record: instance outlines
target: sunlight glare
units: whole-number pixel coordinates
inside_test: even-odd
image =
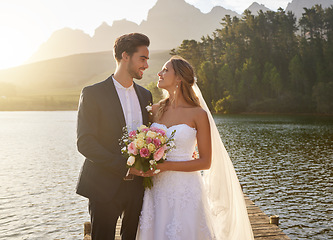
[[[41,36],[43,23],[37,15],[32,11],[28,8],[24,7],[24,5],[13,4],[6,4],[2,3],[1,7],[0,22],[0,69],[3,69],[23,64],[37,49],[40,44],[40,40],[38,40]]]
[[[27,41],[21,41],[27,38],[23,32],[18,29],[12,28],[5,26],[0,26],[0,36],[1,34],[0,42],[0,50],[1,54],[0,61],[0,69],[2,69],[21,64],[31,55],[30,47]]]

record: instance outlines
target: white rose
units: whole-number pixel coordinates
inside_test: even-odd
[[[156,149],[155,145],[153,143],[149,143],[147,147],[149,151],[153,153]]]
[[[166,142],[166,138],[163,136],[159,136],[160,141],[161,139],[161,144],[165,144]]]
[[[144,132],[142,132],[137,135],[137,139],[145,139],[146,135]]]
[[[139,149],[143,148],[144,147],[145,141],[142,139],[136,139],[134,142],[135,146]]]
[[[140,125],[142,126],[138,127],[138,130],[141,131],[143,129],[148,127],[144,125]]]
[[[127,161],[127,165],[130,166],[132,166],[135,162],[135,157],[134,156],[130,156]]]
[[[152,139],[156,137],[157,135],[158,134],[152,131],[148,131],[146,136],[152,138]]]

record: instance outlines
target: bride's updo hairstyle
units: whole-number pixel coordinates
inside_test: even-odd
[[[182,95],[187,103],[193,106],[200,106],[200,104],[199,100],[194,91],[192,87],[195,82],[195,77],[193,68],[189,62],[183,58],[179,56],[173,56],[170,60],[176,76],[178,76],[181,80],[176,91],[180,91]],[[160,119],[163,114],[167,109],[167,107],[169,104],[171,100],[170,100],[169,96],[159,102],[159,108],[157,113],[156,116],[157,119]]]

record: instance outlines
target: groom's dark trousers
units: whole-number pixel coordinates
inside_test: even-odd
[[[127,172],[126,160],[121,154],[121,148],[119,144],[119,140],[122,136],[123,132],[123,128],[126,124],[120,101],[111,76],[104,81],[91,86],[85,87],[82,91],[79,104],[77,128],[77,145],[79,152],[85,156],[85,160],[79,178],[77,188],[77,193],[85,197],[89,198],[89,212],[91,217],[92,229],[92,240],[109,240],[114,239],[116,223],[120,215],[123,213],[121,233],[122,239],[127,240],[134,240],[136,235],[142,204],[144,190],[141,177],[135,177],[130,181],[125,181],[124,178]],[[134,87],[139,100],[142,114],[143,124],[148,124],[148,113],[145,107],[152,102],[152,96],[150,92],[142,87],[134,83]]]

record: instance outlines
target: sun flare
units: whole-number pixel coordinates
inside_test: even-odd
[[[31,45],[30,47],[27,41],[21,41],[27,37],[24,32],[17,29],[4,26],[0,26],[0,32],[1,36],[0,41],[0,50],[1,54],[0,61],[0,69],[7,68],[13,66],[18,65],[24,62],[29,56],[31,54],[30,51]]]
[[[34,12],[26,8],[22,5],[13,3],[6,3],[8,4],[1,3],[0,20],[0,69],[8,68],[22,64],[36,51],[38,47],[41,43],[42,31],[43,23]]]

